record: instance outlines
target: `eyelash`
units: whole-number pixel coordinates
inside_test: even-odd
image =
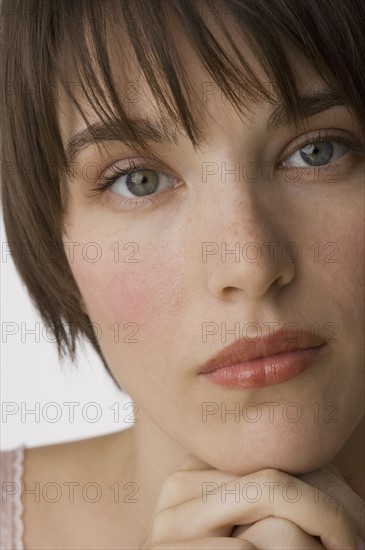
[[[127,168],[122,168],[114,166],[110,168],[114,175],[109,176],[105,176],[97,186],[91,190],[93,195],[98,195],[103,193],[109,189],[120,177],[127,175],[134,171],[150,169],[160,176],[164,176],[171,177],[171,175],[166,172],[160,171],[151,167],[151,163],[145,162],[135,162],[129,159]],[[128,198],[120,196],[112,200],[118,204],[120,203],[125,209],[132,208],[135,206],[142,206],[156,201],[162,198],[166,195],[166,192],[161,192],[138,198]],[[181,183],[177,185],[174,184],[174,188],[179,187]],[[177,177],[175,179],[181,182]]]
[[[330,141],[335,142],[339,144],[347,146],[351,151],[356,152],[364,152],[364,145],[362,144],[354,137],[351,138],[347,133],[338,131],[334,133],[330,131],[318,131],[318,135],[313,136],[302,142],[293,146],[289,152],[287,153],[286,158],[290,157],[296,152],[308,145],[315,143]],[[321,166],[317,167],[321,169]],[[313,167],[307,167],[310,169]]]
[[[329,131],[319,131],[317,135],[310,138],[294,146],[284,159],[280,161],[277,167],[296,152],[309,144],[330,141],[346,146],[351,152],[364,152],[364,146],[355,138],[350,138],[347,133],[336,132],[336,134]],[[103,177],[96,187],[91,189],[91,193],[87,197],[97,196],[104,193],[121,177],[130,174],[131,172],[146,169],[151,169],[159,176],[164,176],[171,177],[171,174],[158,170],[154,170],[149,162],[135,162],[129,159],[127,168],[122,168],[114,166],[110,168],[113,172],[113,175]],[[145,197],[133,198],[128,198],[120,196],[112,199],[118,205],[125,209],[133,208],[150,204],[163,199],[166,195],[166,191],[153,194]],[[175,179],[180,182],[172,187],[176,188],[181,185],[181,180]],[[283,170],[290,170],[292,167],[284,167]],[[327,166],[332,164],[328,162]],[[312,170],[312,167],[307,168]]]

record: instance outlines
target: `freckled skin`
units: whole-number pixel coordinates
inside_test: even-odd
[[[202,183],[202,162],[246,163],[258,160],[251,143],[260,143],[267,110],[261,105],[254,108],[253,124],[245,126],[227,102],[221,103],[219,94],[206,106],[215,114],[216,122],[206,119],[207,141],[201,152],[194,152],[186,138],[178,148],[168,147],[164,150],[167,165],[184,180],[185,186],[171,191],[170,197],[150,207],[125,211],[104,200],[88,201],[76,185],[72,189],[66,219],[68,237],[81,243],[98,242],[104,254],[94,265],[77,254],[71,267],[90,317],[102,329],[100,344],[110,369],[123,388],[138,404],[146,419],[183,448],[219,469],[241,475],[268,467],[298,474],[318,468],[335,457],[364,415],[364,358],[363,341],[364,319],[364,183],[363,160],[350,169],[352,158],[342,159],[338,184],[312,183],[309,178],[290,185],[277,178],[274,183],[237,181],[231,176],[222,184],[220,172]],[[202,323],[226,323],[228,328],[256,321],[267,332],[264,323],[277,321],[282,325],[294,321],[305,329],[317,323],[326,337],[325,323],[338,325],[337,341],[329,344],[330,350],[321,363],[285,383],[263,388],[228,390],[208,383],[197,376],[198,367],[235,339],[231,333],[224,342],[220,333],[202,342]],[[237,242],[279,242],[279,251],[272,263],[265,252],[259,262],[236,262],[231,254],[224,263],[219,253],[202,262],[202,242],[226,243],[231,250]],[[337,127],[351,130],[351,119],[339,108],[335,127],[330,113],[314,116],[308,131]],[[138,263],[115,262],[109,248],[114,242],[139,244]],[[278,133],[261,141],[263,149],[272,151],[271,162],[277,161],[278,154],[297,136],[287,130],[283,136]],[[293,264],[280,253],[287,242],[300,243],[302,258]],[[260,406],[263,415],[255,422],[241,414],[249,402]],[[202,420],[203,403],[217,403],[220,411]],[[128,322],[137,323],[137,342],[128,342],[125,337],[131,332],[123,328]],[[290,421],[287,403],[295,403],[302,413],[297,422]],[[337,243],[336,263],[323,261],[333,249],[323,247],[330,242]],[[320,82],[309,69],[302,71],[303,82]],[[222,418],[222,402],[226,411],[233,411],[239,402],[240,418],[228,413]],[[151,100],[136,107],[146,114],[155,103]],[[203,75],[196,71],[195,89],[200,90]],[[269,420],[269,408],[265,403],[276,403],[273,420]],[[319,243],[319,261],[314,261],[313,243]],[[121,328],[119,340],[115,343],[114,322]],[[113,152],[116,161],[134,156],[129,152],[119,157]],[[84,152],[83,163],[93,158],[93,152]],[[334,421],[324,421],[332,411]]]

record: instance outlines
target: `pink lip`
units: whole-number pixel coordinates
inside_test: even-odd
[[[261,387],[277,384],[293,378],[311,366],[324,352],[327,347],[324,341],[319,339],[313,332],[302,331],[299,338],[297,332],[286,331],[285,336],[281,330],[272,335],[263,337],[256,342],[245,339],[234,343],[228,346],[205,364],[198,372],[212,382],[223,386],[248,388]]]

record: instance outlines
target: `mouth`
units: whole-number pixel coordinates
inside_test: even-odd
[[[324,341],[320,339],[311,332],[302,332],[299,339],[297,332],[289,334],[287,330],[284,337],[283,332],[278,332],[273,335],[266,336],[257,341],[240,340],[225,348],[202,366],[198,373],[206,380],[219,385],[228,387],[247,388],[263,387],[281,383],[294,378],[315,364],[324,354],[328,347]]]

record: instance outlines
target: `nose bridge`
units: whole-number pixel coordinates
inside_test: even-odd
[[[210,292],[219,295],[227,289],[239,288],[252,296],[260,296],[266,293],[273,285],[277,288],[289,283],[294,275],[294,265],[288,254],[283,255],[284,242],[290,241],[290,236],[286,235],[284,227],[285,219],[279,210],[272,185],[262,179],[258,182],[248,181],[242,177],[238,180],[238,169],[230,163],[230,168],[235,171],[222,173],[216,172],[208,182],[204,183],[204,199],[200,202],[201,213],[198,233],[201,237],[201,257],[203,268]]]
[[[255,190],[249,189],[247,185],[241,184],[241,189],[233,189],[233,183],[222,193],[223,197],[219,201],[215,208],[207,198],[206,208],[210,213],[202,226],[206,228],[202,233],[209,238],[205,242],[206,256],[209,257],[209,250],[219,250],[219,254],[210,254],[219,257],[222,263],[232,262],[237,263],[244,261],[250,264],[270,260],[270,250],[280,239],[280,229],[275,224],[275,217],[255,196]],[[215,246],[208,246],[208,242],[215,243]],[[212,186],[211,191],[215,196]]]
[[[208,171],[214,169],[215,173],[210,173],[209,180],[204,167],[206,181],[202,180],[204,191],[204,211],[208,213],[206,221],[208,223],[214,218],[214,227],[220,226],[222,233],[234,241],[242,239],[252,241],[265,240],[274,230],[276,215],[274,209],[272,184],[266,180],[257,163],[253,162],[242,163],[237,160],[233,161],[224,160],[208,167]]]
[[[249,162],[244,164],[236,159],[231,159],[223,158],[223,160],[207,160],[202,162],[202,183],[205,184],[211,182],[219,182],[224,185],[227,183],[233,183],[237,184],[245,180],[252,180],[252,176],[248,175],[248,171],[259,167],[257,163]]]

